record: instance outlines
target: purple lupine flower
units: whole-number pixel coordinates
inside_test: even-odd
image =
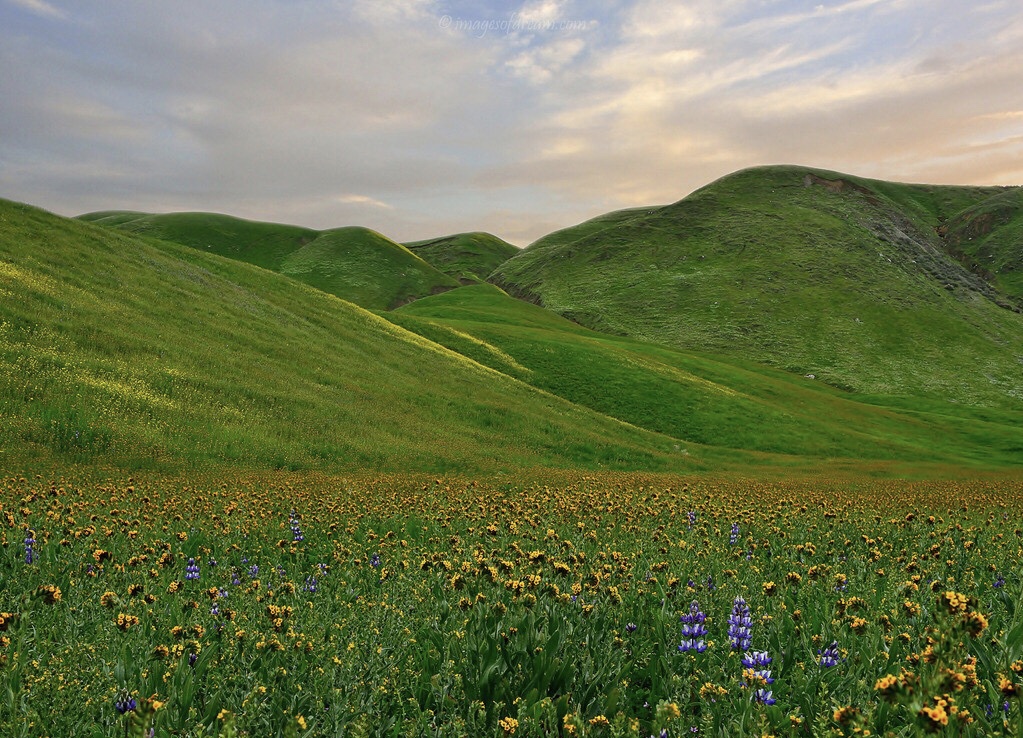
[[[312,576],[307,576],[304,583],[303,590],[314,594],[317,590],[318,583],[316,578]]]
[[[738,543],[740,530],[738,522],[732,522],[729,545],[735,545]]]
[[[299,524],[296,511],[292,510],[289,516],[289,522],[291,529],[294,543],[303,542],[304,537]]]
[[[737,650],[743,652],[748,651],[751,646],[751,634],[752,620],[749,606],[741,596],[737,596],[734,601],[732,611],[728,621],[729,625],[728,634],[732,650]]]
[[[24,538],[25,560],[25,564],[33,564],[36,557],[34,549],[34,546],[36,542],[33,531],[27,530],[25,540]]]
[[[688,521],[689,528],[691,528],[695,525],[697,518],[697,512],[692,510],[687,513]]]
[[[985,713],[987,718],[991,718],[994,713],[994,706],[990,703],[988,703],[985,708]],[[1004,713],[1009,713],[1011,708],[1009,701],[1004,701],[1001,708]]]
[[[772,661],[771,656],[765,651],[751,651],[742,658],[742,664],[746,670],[752,671],[755,676],[762,680],[766,686],[774,683],[769,666]],[[762,704],[771,705],[776,703],[771,690],[759,686],[754,692],[753,699]]]
[[[188,660],[188,664],[190,667],[194,667],[198,659],[198,655],[194,652],[189,654]]]
[[[194,558],[189,558],[187,562],[185,580],[198,580],[200,577],[200,569]]]
[[[1005,579],[1003,575],[999,575],[994,582],[992,586],[997,589],[1004,587],[1005,583]]]
[[[373,567],[379,567],[381,564],[381,559],[379,553],[375,553],[371,556],[369,564]]]
[[[259,568],[258,564],[254,564],[249,567],[248,571],[248,575],[253,579],[257,578],[259,575]]]
[[[136,710],[137,706],[137,702],[135,698],[130,696],[127,692],[122,691],[117,701],[115,701],[114,706],[118,713],[122,715],[128,712]]]
[[[638,626],[634,623],[631,622],[626,625],[626,630],[628,633],[632,633],[636,631]]]
[[[841,660],[839,654],[837,641],[833,641],[830,645],[822,651],[818,648],[819,662],[819,666],[823,669],[831,668],[838,665]]]
[[[711,575],[708,575],[706,582],[706,586],[709,591],[713,591],[717,588]]]
[[[766,685],[771,685],[774,681],[771,675],[771,670],[769,666],[772,661],[772,657],[765,651],[751,651],[742,657],[741,663],[747,669],[752,671],[754,675],[763,679]]]
[[[700,609],[699,603],[694,600],[691,604],[689,612],[680,617],[682,624],[682,642],[678,647],[679,652],[685,652],[693,650],[699,653],[706,651],[707,646],[703,638],[709,632],[705,626],[706,615]]]

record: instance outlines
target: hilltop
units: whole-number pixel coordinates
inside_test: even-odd
[[[895,184],[799,167],[761,167],[729,175],[670,205],[611,213],[543,237],[498,268],[490,279],[510,292],[596,330],[690,350],[707,351],[767,364],[867,396],[910,396],[996,407],[1023,404],[1023,320],[1019,306],[1023,190],[1011,188],[959,187]]]
[[[404,246],[443,272],[465,284],[484,282],[489,275],[501,264],[519,252],[518,248],[492,234],[480,232],[472,232],[413,242],[404,242]]]
[[[290,277],[369,309],[391,309],[414,299],[458,286],[459,282],[435,268],[403,246],[370,229],[356,226],[317,231],[297,226],[259,222],[210,213],[149,214],[126,211],[106,211],[82,215],[80,219],[133,234],[173,242],[252,264]]]

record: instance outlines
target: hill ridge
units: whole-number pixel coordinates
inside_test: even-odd
[[[345,226],[321,230],[212,213],[188,212],[137,215],[130,211],[101,211],[77,216],[81,220],[135,234],[177,243],[253,264],[307,283],[326,292],[371,309],[392,309],[418,297],[457,287],[459,283],[401,244],[374,230],[363,226]]]
[[[684,458],[671,449],[676,441],[566,402],[397,326],[371,312],[253,265],[164,241],[141,238],[0,199],[0,288],[11,301],[0,324],[0,461],[8,468],[34,463],[104,463],[131,469],[174,469],[222,465],[258,468],[432,470],[541,466],[681,469],[693,465],[698,453]]]
[[[542,237],[497,269],[490,279],[500,287],[597,330],[683,348],[735,353],[864,393],[938,395],[976,404],[1023,400],[1018,364],[1023,352],[1023,335],[1015,301],[950,255],[937,231],[957,214],[1003,197],[1012,204],[1019,188],[902,185],[806,167],[785,166],[748,168],[722,178],[669,205],[616,211]],[[1017,220],[1002,218],[1009,224],[988,234],[984,254],[996,253],[1008,267],[999,277],[1012,285],[1022,271],[1014,271],[1020,242],[1012,239]],[[977,302],[978,298],[991,305],[997,314]]]

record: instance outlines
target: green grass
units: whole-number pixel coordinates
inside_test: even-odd
[[[319,231],[200,213],[155,216],[114,210],[71,221],[6,203],[4,277],[15,309],[4,323],[4,421],[12,434],[0,458],[48,458],[162,469],[197,463],[279,468],[423,470],[521,466],[722,469],[753,465],[763,472],[864,463],[880,474],[1012,467],[1023,457],[1023,322],[990,276],[953,258],[956,234],[982,234],[1005,256],[1005,239],[1014,233],[1016,189],[897,185],[789,167],[751,169],[717,181],[672,206],[621,211],[551,234],[497,268],[495,278],[539,307],[483,282],[457,288],[455,279],[477,282],[514,248],[487,234],[466,234],[401,246],[366,228]],[[338,295],[381,312],[376,316],[322,293]],[[423,282],[421,265],[447,282]]]
[[[29,464],[74,463],[165,469],[202,467],[429,470],[546,466],[691,468],[703,464],[696,449],[687,457],[678,452],[679,441],[628,426],[529,387],[431,343],[349,303],[268,271],[169,242],[145,239],[0,200],[0,291],[4,306],[0,328],[0,468],[17,469]]]
[[[464,283],[483,282],[499,265],[519,252],[518,248],[489,233],[473,232],[420,241],[403,243],[405,247],[446,274]]]
[[[951,250],[974,271],[982,274],[1003,293],[1014,300],[1017,307],[1023,299],[1023,189],[1014,189],[986,199],[973,207],[966,208],[959,212],[944,225],[945,239]]]
[[[896,459],[997,466],[1016,464],[1023,454],[1023,413],[1018,410],[973,411],[948,402],[889,398],[889,408],[878,399],[869,403],[819,382],[729,357],[690,352],[591,331],[539,307],[510,297],[491,284],[465,287],[418,301],[385,315],[394,322],[495,369],[577,404],[665,435],[707,445],[820,458]]]
[[[457,286],[457,282],[399,244],[372,230],[360,227],[349,227],[318,231],[294,226],[251,221],[211,213],[177,213],[156,215],[118,211],[85,214],[81,219],[134,234],[170,241],[253,264],[285,275],[369,309],[390,309],[414,299]]]
[[[875,182],[795,167],[763,167],[725,177],[673,205],[613,213],[544,237],[497,269],[491,279],[514,295],[525,297],[590,328],[671,346],[754,360],[800,374],[814,374],[819,381],[865,393],[925,397],[971,404],[1023,407],[1023,317],[1004,306],[1010,304],[1016,216],[991,234],[992,248],[1007,267],[992,284],[959,263],[937,229],[964,209],[1018,198],[1019,190],[917,186]]]

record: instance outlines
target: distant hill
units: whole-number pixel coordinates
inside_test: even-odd
[[[130,469],[191,469],[205,467],[418,471],[508,469],[537,466],[588,468],[694,468],[705,451],[609,418],[533,388],[406,331],[365,310],[275,273],[193,248],[62,217],[0,199],[0,468],[12,470],[36,464],[83,463]],[[257,227],[265,255],[302,237],[299,231],[283,228],[270,234]],[[330,244],[331,233],[309,242]]]
[[[125,211],[106,211],[82,215],[80,219],[133,234],[174,242],[212,253],[247,262],[288,276],[366,308],[382,310],[391,309],[414,299],[458,286],[459,282],[440,271],[401,245],[372,230],[360,227],[347,227],[321,231],[286,225],[251,221],[218,214],[202,213],[147,214]]]
[[[915,396],[994,406],[1023,405],[1023,318],[1020,314],[1023,194],[1019,188],[950,187],[889,183],[798,167],[761,167],[732,174],[669,206],[621,210],[545,236],[497,268],[491,279],[512,294],[537,303],[592,329],[672,346],[762,362],[866,395]]]
[[[453,235],[428,240],[404,243],[405,247],[446,274],[465,284],[484,282],[491,273],[501,264],[519,252],[518,248],[489,233],[474,232]]]

